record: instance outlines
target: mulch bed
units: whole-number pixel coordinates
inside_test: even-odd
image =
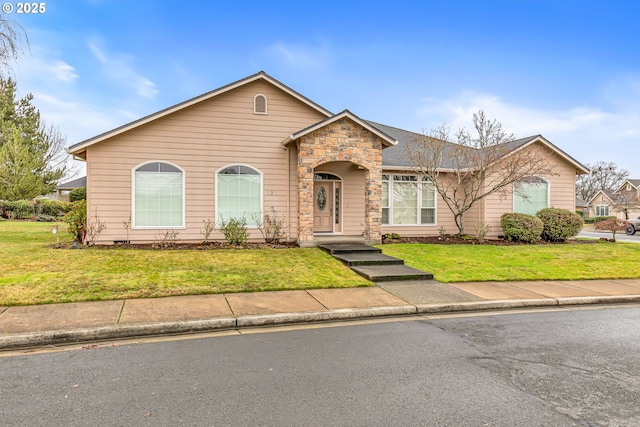
[[[226,242],[186,243],[182,242],[180,243],[136,243],[132,244],[124,243],[109,245],[94,245],[92,248],[103,250],[124,249],[157,250],[206,250],[229,249],[275,249],[298,248],[297,243],[291,242],[281,242],[276,244],[260,243],[249,243],[243,246],[239,245],[232,245]],[[75,243],[61,244],[55,247],[65,249],[83,249],[87,247],[81,244]]]
[[[408,243],[437,244],[457,244],[478,245],[501,246],[511,246],[530,245],[532,244],[509,241],[502,239],[488,240],[488,239],[481,242],[474,238],[469,236],[448,235],[444,237],[439,236],[419,237],[404,237],[393,239],[384,239],[383,244]],[[593,244],[607,239],[602,239],[576,240],[572,239],[565,242],[549,242],[541,241],[535,245],[559,245],[582,244]]]
[[[110,245],[97,245],[92,247],[103,250],[125,249],[160,250],[206,250],[229,249],[277,249],[296,248],[299,246],[294,242],[281,242],[276,244],[260,243],[249,243],[244,246],[232,245],[226,242],[218,241],[213,242],[189,243],[163,243],[131,244],[125,243]],[[480,242],[471,236],[448,235],[444,237],[439,236],[421,237],[403,237],[391,239],[389,238],[383,240],[383,244],[413,243],[430,244],[441,244],[450,245],[454,244],[500,246],[512,246],[531,245],[526,243],[508,241],[503,239],[487,240]],[[592,239],[578,240],[572,239],[565,242],[549,242],[541,241],[535,245],[560,245],[591,244],[600,243],[608,239],[602,238],[600,239]],[[54,247],[65,249],[81,249],[87,247],[76,243],[72,244],[66,244],[54,245]]]

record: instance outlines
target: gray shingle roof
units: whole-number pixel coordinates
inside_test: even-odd
[[[413,147],[418,149],[418,145],[425,137],[425,135],[370,121],[367,122],[373,126],[398,141],[397,146],[385,148],[382,153],[382,160],[383,166],[394,167],[406,167],[411,168],[415,166],[408,157],[407,150]],[[453,149],[456,145],[452,143],[446,143],[444,154],[441,167],[445,169],[454,168]],[[540,135],[537,135],[519,139],[505,143],[506,151],[510,152],[530,142]],[[477,150],[472,147],[467,150]]]
[[[60,184],[56,187],[56,190],[73,190],[71,189],[86,187],[86,176],[64,183]]]

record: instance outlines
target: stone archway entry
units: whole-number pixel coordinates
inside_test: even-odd
[[[367,243],[372,244],[381,243],[382,154],[383,147],[394,146],[397,142],[371,125],[346,110],[289,136],[283,143],[288,144],[295,141],[297,150],[298,221],[298,244],[302,247],[314,246],[316,196],[314,174],[316,167],[333,162],[349,162],[364,174],[364,203],[355,205],[342,202],[337,210],[347,215],[361,215],[357,212],[364,212],[364,217],[356,221],[363,229],[362,235]],[[345,232],[348,222],[345,226],[333,224],[334,233]],[[348,177],[344,177],[346,184],[351,182]],[[331,209],[335,212],[335,199]],[[334,220],[343,221],[338,215]]]

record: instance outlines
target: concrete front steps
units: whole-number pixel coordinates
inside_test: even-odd
[[[373,282],[377,282],[415,280],[433,280],[433,275],[429,273],[404,265],[404,260],[382,254],[380,249],[362,244],[324,244],[319,247],[344,263],[357,273],[367,279]]]

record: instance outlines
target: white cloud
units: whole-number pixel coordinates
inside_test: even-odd
[[[331,56],[329,47],[326,42],[320,41],[317,46],[294,44],[287,43],[279,41],[267,48],[267,53],[275,59],[293,67],[300,68],[311,69],[324,68],[330,62]]]
[[[488,117],[497,119],[508,132],[512,132],[521,137],[542,133],[564,133],[578,131],[587,127],[593,127],[602,126],[614,120],[614,114],[599,109],[583,107],[577,107],[566,110],[536,109],[518,104],[506,102],[494,95],[468,92],[464,92],[449,100],[427,99],[417,113],[418,117],[425,117],[431,119],[435,117],[455,128],[463,127],[472,128],[471,115],[483,109]]]
[[[74,81],[78,76],[75,72],[74,67],[62,61],[58,60],[54,62],[52,71],[56,78],[61,81],[70,83]]]
[[[50,77],[53,77],[57,82],[72,83],[79,77],[74,67],[62,60],[49,58],[45,55],[38,56],[32,55],[25,56],[23,60],[18,64],[17,71],[22,74],[22,73],[33,74],[37,73],[41,79],[46,80]]]
[[[132,114],[122,111],[112,112],[81,101],[70,101],[54,95],[34,91],[34,103],[47,123],[58,127],[67,138],[67,145],[71,145],[123,124],[131,120]]]
[[[640,93],[639,80],[630,80],[621,87],[616,83],[617,90],[607,90],[608,98],[600,101],[598,107],[588,106],[576,106],[564,109],[556,108],[552,105],[547,108],[535,108],[527,106],[523,103],[509,102],[493,94],[470,92],[462,92],[449,99],[423,99],[415,115],[423,122],[429,122],[429,130],[443,123],[447,123],[454,129],[462,127],[472,130],[472,115],[480,110],[484,110],[488,118],[501,122],[505,131],[514,133],[516,137],[522,137],[541,134],[582,163],[593,163],[599,160],[613,161],[617,165],[630,171],[634,178],[640,178],[640,168],[634,158],[630,156],[633,147],[637,147],[640,139]]]
[[[95,58],[96,57],[101,63],[106,63],[107,61],[107,57],[105,53],[95,44],[89,41],[88,46]]]
[[[103,74],[112,81],[128,87],[133,90],[140,96],[147,98],[152,98],[159,93],[156,84],[136,71],[132,64],[134,60],[131,56],[122,54],[107,54],[105,50],[98,46],[98,42],[88,42],[89,49],[93,55],[102,65]]]

